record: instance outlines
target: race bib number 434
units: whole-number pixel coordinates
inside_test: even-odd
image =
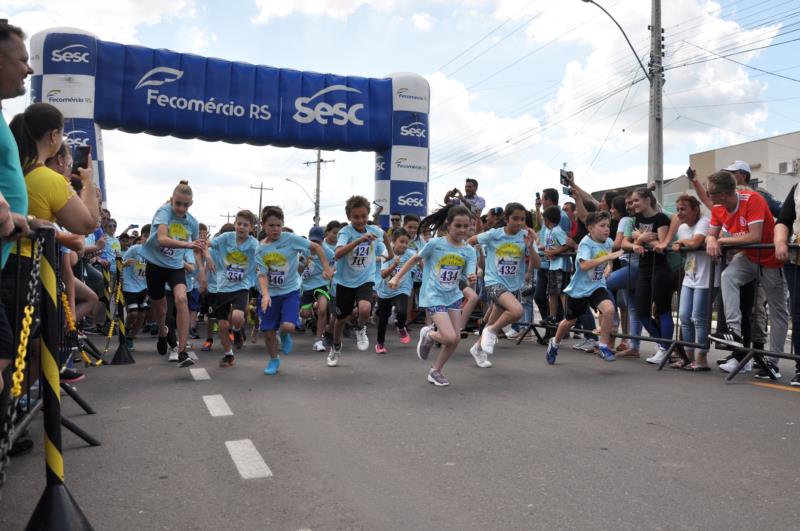
[[[443,285],[447,287],[454,287],[457,283],[460,275],[461,267],[459,266],[453,266],[443,265],[440,269],[438,277],[439,282]]]

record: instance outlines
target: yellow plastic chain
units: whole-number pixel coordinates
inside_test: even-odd
[[[12,377],[12,382],[11,395],[14,399],[20,397],[22,393],[23,372],[26,366],[25,360],[30,333],[34,308],[27,304],[24,308],[24,316],[22,322],[22,328],[20,334],[17,356],[15,360],[15,370]]]
[[[115,307],[118,307],[120,301],[121,301],[123,294],[121,281],[117,280],[117,287],[115,295],[114,300]],[[109,327],[108,338],[110,339],[113,335],[117,319],[122,318],[118,315],[117,318],[113,319]],[[113,308],[112,311],[113,314]]]

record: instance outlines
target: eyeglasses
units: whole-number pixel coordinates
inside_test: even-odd
[[[397,217],[399,218],[390,218],[390,221],[393,222],[400,222],[401,220],[401,218]]]

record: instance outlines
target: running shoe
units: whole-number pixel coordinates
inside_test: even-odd
[[[167,354],[168,346],[166,337],[158,336],[157,341],[157,352],[162,356]]]
[[[322,352],[326,351],[325,341],[321,338],[316,340],[311,349],[315,352]]]
[[[190,367],[195,364],[195,361],[190,357],[186,351],[178,353],[178,366],[182,368]]]
[[[440,370],[430,369],[427,378],[428,382],[433,384],[436,386],[448,386],[449,382],[444,376]]]
[[[279,335],[280,337],[282,352],[287,355],[291,353],[293,346],[293,341],[291,333],[281,331]]]
[[[546,354],[546,360],[549,365],[554,365],[556,358],[558,354],[558,347],[555,343],[554,338],[551,338],[548,343],[548,346]]]
[[[64,383],[75,383],[84,379],[86,375],[79,371],[66,367],[64,367],[60,372],[60,381]]]
[[[579,350],[590,353],[594,353],[596,348],[595,341],[591,339],[584,339],[572,345],[572,349]]]
[[[398,327],[398,333],[400,338],[400,342],[403,344],[408,344],[411,340],[411,338],[406,327]]]
[[[762,369],[754,375],[754,378],[763,380],[780,379],[782,376],[779,369],[777,365],[767,360],[766,364],[769,369]]]
[[[432,326],[424,326],[420,331],[420,335],[417,347],[417,352],[419,359],[423,360],[427,359],[433,343],[431,339],[428,338],[429,334],[432,330]]]
[[[235,364],[235,356],[231,353],[226,353],[221,359],[219,363],[219,367],[224,368],[233,367]]]
[[[375,346],[375,352],[378,354],[385,354],[388,352],[387,351],[383,343],[377,343]]]
[[[614,352],[606,346],[604,347],[600,347],[598,351],[598,355],[604,360],[608,362],[612,362],[616,360]]]
[[[196,328],[192,327],[191,329],[190,327],[189,337],[192,339],[199,339],[200,337],[200,335],[198,333]]]
[[[800,386],[800,371],[796,371],[794,378],[790,381],[790,386],[794,386],[796,387]]]
[[[667,349],[665,349],[659,345],[656,352],[653,356],[646,358],[647,363],[659,365],[667,356]]]
[[[178,352],[177,348],[170,348],[169,350],[169,354],[168,361],[173,362],[177,362],[178,360]]]
[[[338,349],[334,346],[332,346],[327,356],[327,367],[335,367],[338,365],[339,359],[341,352],[341,345]]]
[[[482,351],[478,342],[477,342],[472,345],[469,351],[475,361],[477,366],[481,368],[488,368],[492,366],[492,364],[487,358],[486,354]]]
[[[743,340],[742,336],[738,333],[726,327],[726,328],[716,333],[710,334],[709,337],[711,339],[724,344],[736,347],[743,347]]]
[[[497,334],[491,331],[488,326],[483,329],[480,340],[480,346],[482,351],[489,355],[493,354],[495,345],[497,342]]]
[[[168,329],[167,330],[166,339],[169,346],[173,348],[177,347],[177,338],[174,330],[168,327],[164,327]]]
[[[357,346],[358,350],[362,351],[366,351],[369,346],[369,340],[367,334],[366,326],[364,326],[355,329],[356,333],[356,338]]]
[[[277,358],[271,358],[268,363],[267,367],[263,371],[265,375],[274,375],[278,372],[280,365],[280,358],[276,357]]]
[[[207,338],[203,343],[201,347],[201,351],[205,351],[206,352],[211,350],[213,343],[213,339],[209,338]]]
[[[739,364],[739,360],[735,358],[731,358],[725,363],[719,366],[722,371],[728,373],[732,372]],[[748,373],[752,371],[753,363],[752,359],[741,369],[740,374],[744,373]]]

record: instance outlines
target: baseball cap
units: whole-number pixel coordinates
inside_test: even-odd
[[[746,172],[749,174],[751,173],[751,169],[749,164],[745,162],[740,160],[736,160],[730,165],[723,169],[730,172],[737,171],[741,171]]]
[[[324,232],[322,228],[318,226],[315,226],[310,229],[308,237],[309,241],[319,242],[324,239]]]

